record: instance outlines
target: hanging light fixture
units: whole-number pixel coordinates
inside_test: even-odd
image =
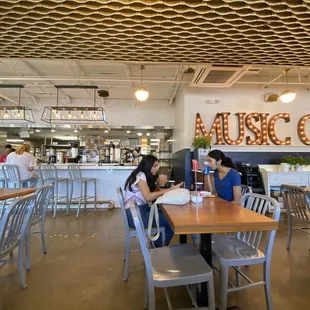
[[[42,121],[49,123],[57,124],[62,123],[83,123],[87,124],[92,123],[99,123],[99,124],[103,122],[107,124],[107,120],[106,111],[101,107],[96,107],[96,92],[98,88],[97,86],[66,85],[60,86],[55,86],[57,90],[57,101],[56,106],[46,106],[43,111],[41,118]],[[68,107],[59,106],[59,89],[93,89],[93,107],[78,107],[66,106]]]
[[[2,84],[4,85],[0,85],[0,88],[17,88],[18,90],[18,105],[16,106],[0,106],[0,123],[33,123],[35,122],[32,110],[31,109],[21,105],[21,89],[25,87],[22,85],[6,85]]]
[[[296,96],[296,92],[292,90],[287,90],[283,91],[279,96],[279,99],[284,103],[288,103],[292,102],[295,98]],[[287,76],[289,69],[284,70],[286,71],[286,84],[288,84],[288,78]]]
[[[136,90],[135,92],[135,96],[138,101],[143,101],[147,100],[148,96],[149,96],[149,92],[144,88],[143,87],[143,71],[145,68],[145,66],[144,65],[140,65],[139,67],[141,71],[141,87]]]

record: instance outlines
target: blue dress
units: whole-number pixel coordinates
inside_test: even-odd
[[[234,200],[233,187],[236,186],[240,186],[241,184],[241,178],[239,174],[235,169],[231,168],[222,180],[219,178],[219,174],[218,170],[214,170],[214,185],[219,197],[227,201],[232,201]]]

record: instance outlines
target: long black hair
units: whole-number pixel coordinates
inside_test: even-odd
[[[144,156],[143,156],[141,161],[138,165],[136,169],[132,171],[132,172],[127,179],[125,183],[125,190],[133,191],[132,190],[132,186],[136,180],[136,177],[138,173],[143,172],[146,176],[148,186],[151,192],[156,190],[156,183],[158,176],[159,175],[154,176],[151,172],[152,166],[153,168],[154,163],[159,161],[158,158],[152,155],[146,155]]]
[[[236,169],[236,168],[231,158],[230,157],[226,157],[224,153],[222,151],[218,150],[213,150],[208,153],[208,156],[216,160],[217,161],[222,160],[221,164],[226,167]]]

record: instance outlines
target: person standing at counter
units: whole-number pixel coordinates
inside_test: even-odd
[[[6,163],[7,164],[17,165],[19,170],[20,176],[20,178],[23,184],[23,187],[27,187],[27,183],[30,183],[31,188],[32,187],[36,187],[39,178],[38,175],[37,175],[32,172],[35,166],[35,160],[34,156],[29,152],[31,148],[29,144],[23,144],[23,145],[16,150],[16,151],[11,153],[7,156]]]
[[[148,202],[152,202],[170,190],[180,188],[183,182],[168,189],[160,191],[156,191],[156,179],[159,167],[159,160],[155,156],[149,155],[144,155],[138,166],[130,175],[127,179],[124,186],[125,192],[125,204],[126,212],[129,224],[130,227],[135,228],[134,223],[130,209],[130,202],[134,200],[139,207],[144,227],[147,228],[149,219],[150,209]],[[167,219],[159,208],[159,224],[161,227],[165,227],[166,245],[168,245],[174,234]],[[154,243],[156,247],[162,246],[162,236],[160,236]]]
[[[214,171],[214,177],[212,181],[209,173],[207,176],[207,180],[209,189],[212,193],[216,194],[221,198],[227,201],[232,202],[236,204],[240,204],[241,200],[241,178],[239,174],[236,170],[231,158],[225,156],[223,152],[219,150],[214,150],[209,152],[207,158],[207,163],[210,168]]]
[[[6,159],[8,155],[9,153],[10,155],[10,153],[15,151],[10,144],[6,144],[8,145],[5,145],[5,154],[2,154],[0,157],[0,163],[6,163]]]

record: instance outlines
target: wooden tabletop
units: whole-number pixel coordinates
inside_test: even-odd
[[[184,205],[163,205],[162,208],[168,219],[173,229],[175,234],[213,233],[235,232],[246,231],[262,231],[278,229],[278,222],[277,222],[270,218],[249,210],[241,206],[236,205],[219,198],[204,198],[203,203],[197,205],[191,202]]]
[[[36,190],[36,188],[0,188],[0,200],[4,200],[12,198],[30,194],[35,192]]]

